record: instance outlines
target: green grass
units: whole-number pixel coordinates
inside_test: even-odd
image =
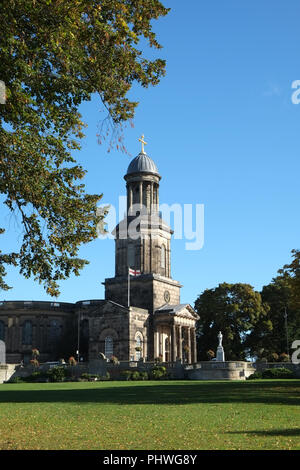
[[[244,382],[202,381],[95,382],[32,384],[0,384],[0,449],[141,449],[145,450],[200,449],[300,449],[300,380],[261,380]]]

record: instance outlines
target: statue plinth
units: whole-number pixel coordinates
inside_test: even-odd
[[[222,346],[218,346],[217,351],[216,357],[216,361],[223,362],[225,362],[225,357],[224,350]]]
[[[216,361],[223,362],[225,362],[225,357],[224,350],[222,344],[223,335],[220,331],[218,335],[219,344],[217,348]]]

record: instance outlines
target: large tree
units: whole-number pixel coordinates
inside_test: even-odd
[[[50,295],[58,295],[58,281],[67,277],[72,273],[78,274],[87,261],[77,257],[80,244],[88,242],[97,236],[96,226],[102,216],[97,215],[96,204],[101,196],[87,194],[81,181],[85,174],[85,170],[74,161],[73,151],[79,149],[84,127],[78,108],[83,101],[90,100],[93,94],[97,94],[99,101],[106,109],[113,127],[133,117],[137,103],[129,100],[126,96],[133,83],[137,82],[143,86],[156,85],[165,71],[165,63],[163,59],[148,60],[136,46],[141,38],[145,38],[154,48],[161,48],[152,29],[152,20],[167,14],[168,10],[157,0],[8,0],[0,4],[1,31],[0,38],[0,78],[6,85],[6,104],[0,104],[0,194],[7,209],[20,217],[24,232],[20,246],[13,252],[0,254],[0,289],[10,288],[5,282],[5,265],[11,264],[18,265],[21,273],[27,277],[32,276],[43,284]],[[2,217],[0,235],[4,230]]]
[[[235,284],[222,283],[217,287],[213,289],[206,289],[197,299],[195,303],[195,309],[200,317],[197,328],[198,346],[198,356],[200,360],[208,360],[207,352],[212,349],[215,353],[218,343],[218,332],[221,331],[223,335],[223,343],[226,360],[242,360],[246,359],[248,352],[248,347],[247,343],[248,335],[258,321],[265,322],[264,328],[269,328],[267,316],[268,307],[262,301],[260,293],[255,291],[251,285],[239,283]]]
[[[290,288],[289,306],[293,309],[297,309],[300,310],[300,250],[295,249],[291,251],[292,255],[292,262],[283,266],[278,272],[285,280]]]
[[[282,353],[291,355],[291,345],[295,339],[299,339],[300,335],[300,309],[295,308],[293,301],[293,291],[289,282],[286,276],[279,276],[273,279],[271,283],[263,287],[261,294],[263,300],[269,307],[267,314],[268,323],[272,325],[271,329],[264,328],[264,324],[259,321],[255,326],[248,338],[249,342],[249,346],[253,355],[260,357],[264,357],[269,360],[277,356],[279,360]],[[287,314],[287,322],[284,315]]]

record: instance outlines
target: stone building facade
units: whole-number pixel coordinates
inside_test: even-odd
[[[171,277],[171,242],[172,230],[162,219],[159,212],[159,185],[161,177],[153,160],[147,155],[142,146],[142,151],[131,161],[125,176],[127,191],[127,215],[114,230],[115,244],[115,277],[105,279],[105,299],[80,301],[74,304],[57,302],[0,302],[0,337],[6,344],[7,362],[14,363],[23,360],[27,361],[32,348],[37,348],[41,353],[41,360],[55,359],[55,345],[62,337],[69,325],[73,323],[73,331],[78,325],[79,351],[82,332],[84,330],[87,341],[86,359],[95,359],[102,353],[109,357],[113,355],[120,360],[153,360],[160,357],[163,362],[170,362],[180,359],[191,364],[197,362],[195,326],[198,316],[189,304],[180,304],[180,283]],[[129,277],[129,268],[139,275]],[[75,355],[75,351],[70,351],[70,355]]]

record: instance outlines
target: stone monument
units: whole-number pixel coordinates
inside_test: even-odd
[[[225,362],[225,357],[224,350],[222,344],[223,334],[222,336],[221,330],[218,335],[219,344],[217,348],[216,361],[221,362]]]

